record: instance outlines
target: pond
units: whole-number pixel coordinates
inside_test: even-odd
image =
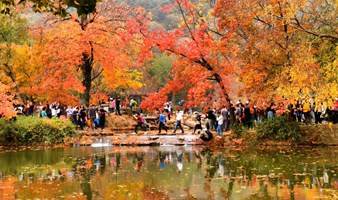
[[[203,147],[183,146],[165,146],[161,147],[121,147],[99,148],[84,147],[12,152],[6,152],[0,153],[0,199],[110,199],[118,200],[123,199],[133,200],[150,199],[154,200],[167,199],[283,199],[332,199],[337,198],[338,184],[337,174],[338,170],[338,148],[320,148],[310,149],[306,148],[290,150],[233,150],[227,149],[217,152],[209,150]]]

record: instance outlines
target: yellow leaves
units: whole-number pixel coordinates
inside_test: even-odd
[[[132,70],[119,68],[115,68],[115,69],[104,71],[105,82],[108,87],[113,90],[120,88],[127,89],[138,89],[142,87],[143,85],[141,81],[143,76],[142,73],[136,70]]]

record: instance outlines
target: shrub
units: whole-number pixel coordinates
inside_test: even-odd
[[[277,117],[275,118],[266,120],[259,124],[258,125],[256,129],[258,139],[264,139],[283,140],[288,140],[297,141],[301,138],[300,128],[297,122],[287,120],[287,118],[285,117]]]
[[[12,121],[6,121],[2,119],[0,121],[0,144],[5,145],[16,144],[14,145],[19,145],[42,144],[40,143],[49,144],[55,144],[62,143],[65,137],[75,135],[75,126],[71,122],[67,120],[55,119],[43,119],[36,117],[26,117],[22,116]]]
[[[234,124],[235,125],[231,126],[231,130],[235,137],[239,138],[243,136],[246,131],[244,127],[245,126],[243,126],[240,124],[236,124],[238,123]]]

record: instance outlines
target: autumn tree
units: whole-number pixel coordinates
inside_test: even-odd
[[[141,87],[140,81],[142,76],[135,67],[138,66],[138,60],[136,56],[139,52],[140,37],[138,37],[130,22],[135,19],[142,20],[138,15],[144,12],[140,9],[136,8],[131,8],[126,5],[117,3],[114,1],[106,1],[87,9],[92,11],[81,11],[82,7],[76,7],[77,11],[70,14],[70,19],[60,21],[47,27],[43,27],[45,31],[44,38],[47,45],[44,58],[44,61],[49,67],[48,73],[52,72],[52,76],[57,76],[62,79],[67,81],[48,81],[52,84],[67,82],[69,87],[80,78],[83,87],[78,87],[78,84],[73,85],[74,91],[69,92],[82,92],[82,95],[84,104],[89,105],[93,81],[104,75],[104,84],[112,90],[121,87],[137,88]],[[47,84],[45,88],[51,88]],[[85,5],[89,7],[94,5]],[[76,72],[79,71],[80,75]]]
[[[43,40],[46,50],[43,56],[43,62],[47,66],[40,75],[45,78],[45,81],[33,86],[32,91],[40,92],[40,96],[47,92],[49,101],[58,97],[65,100],[65,94],[69,97],[73,96],[77,93],[81,92],[84,103],[88,106],[92,92],[93,82],[99,83],[103,82],[107,88],[111,89],[120,88],[137,88],[141,87],[141,74],[134,67],[138,65],[138,59],[134,56],[139,53],[138,46],[140,38],[134,35],[137,32],[131,21],[136,20],[142,21],[143,11],[138,8],[132,8],[122,3],[117,3],[116,1],[76,0],[43,1],[39,0],[30,0],[14,1],[10,0],[1,3],[0,11],[7,15],[12,15],[13,7],[20,8],[31,7],[33,11],[51,15],[53,22],[48,21],[48,25],[44,24],[41,28],[45,31]],[[82,86],[77,83],[80,78]],[[69,30],[60,30],[65,28]],[[104,75],[104,79],[100,78]]]
[[[179,26],[171,30],[156,29],[152,31],[142,33],[146,39],[146,44],[153,48],[156,47],[161,51],[178,57],[173,66],[173,80],[169,82],[166,87],[159,91],[158,96],[165,95],[169,92],[181,90],[183,88],[188,88],[188,97],[191,101],[189,106],[196,106],[209,100],[210,92],[215,89],[220,94],[218,99],[223,99],[225,103],[230,103],[229,90],[230,88],[229,77],[233,72],[235,59],[232,58],[237,50],[231,43],[233,29],[227,29],[221,33],[216,31],[217,26],[211,13],[213,9],[209,4],[204,1],[175,0],[173,3],[170,3],[163,7],[162,11],[167,13],[176,12],[181,16],[181,22]],[[144,105],[148,104],[145,101]]]
[[[256,100],[265,101],[282,97],[292,99],[309,96],[316,96],[321,98],[325,98],[337,95],[337,83],[332,76],[337,77],[337,66],[333,67],[336,59],[336,53],[335,51],[338,39],[337,31],[336,6],[334,1],[325,1],[321,0],[309,1],[271,0],[267,1],[255,0],[244,1],[228,0],[217,1],[214,14],[218,17],[219,30],[227,30],[233,27],[231,24],[236,24],[235,35],[235,40],[239,49],[238,59],[241,67],[240,78],[243,83],[243,95]],[[323,86],[325,86],[325,90],[332,94],[323,94]],[[328,73],[332,77],[327,79]]]

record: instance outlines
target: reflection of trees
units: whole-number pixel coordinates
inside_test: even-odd
[[[91,177],[95,175],[98,171],[102,176],[104,172],[106,164],[105,162],[106,160],[106,156],[104,155],[99,156],[95,155],[91,157],[89,157],[86,159],[78,159],[78,161],[74,164],[73,168],[75,176],[80,182],[81,189],[84,195],[86,195],[87,200],[92,200],[94,194],[99,194],[98,192],[94,192],[92,189],[90,182],[91,182]]]
[[[126,199],[128,192],[141,199],[146,196],[165,200],[168,196],[164,191],[175,191],[175,196],[184,193],[188,199],[200,198],[197,194],[206,195],[202,198],[215,199],[221,198],[226,199],[236,198],[240,194],[242,198],[253,199],[277,199],[280,194],[279,187],[286,194],[282,193],[283,197],[290,199],[294,199],[301,185],[308,188],[329,188],[338,179],[332,175],[336,169],[336,161],[332,162],[329,156],[327,161],[318,158],[326,155],[318,155],[312,159],[308,158],[312,155],[282,153],[276,152],[272,153],[256,152],[213,152],[208,150],[196,151],[192,154],[181,149],[177,149],[182,153],[163,151],[155,151],[150,153],[141,151],[126,154],[118,152],[107,155],[97,154],[79,158],[72,158],[64,163],[60,162],[53,165],[44,165],[45,170],[37,170],[33,173],[28,171],[17,170],[18,183],[23,185],[30,181],[34,183],[36,187],[44,188],[43,181],[61,184],[58,190],[62,190],[66,182],[74,184],[77,188],[72,190],[81,190],[87,199],[108,198],[112,195],[118,194],[122,199]],[[177,162],[184,164],[183,173],[177,173]],[[254,190],[252,195],[236,191]],[[161,163],[166,167],[159,171],[159,163]],[[35,193],[32,197],[37,198],[40,194]],[[191,186],[198,183],[198,192],[196,187]],[[109,159],[110,167],[106,167]],[[52,162],[55,159],[48,159]],[[112,178],[117,178],[112,182]],[[142,185],[134,185],[133,183]]]
[[[219,168],[224,166],[224,177],[227,177],[228,181],[228,188],[221,189],[221,193],[224,198],[230,198],[235,182],[234,180],[238,180],[238,184],[244,186],[255,187],[255,185],[261,189],[249,198],[250,199],[260,198],[263,199],[271,199],[273,195],[278,199],[278,189],[282,183],[288,188],[290,194],[289,198],[294,200],[295,196],[294,191],[295,185],[303,185],[309,188],[318,187],[330,188],[332,184],[333,174],[336,163],[331,163],[327,160],[323,160],[322,167],[319,167],[316,159],[311,159],[311,156],[305,154],[290,152],[286,153],[272,152],[259,152],[255,151],[249,152],[233,152],[227,156],[227,154],[214,153],[211,151],[205,150],[201,152],[201,156],[205,163],[204,168],[207,179],[211,178],[215,178],[215,174]],[[273,191],[268,191],[268,185],[274,188]],[[211,188],[204,188],[209,190]]]

